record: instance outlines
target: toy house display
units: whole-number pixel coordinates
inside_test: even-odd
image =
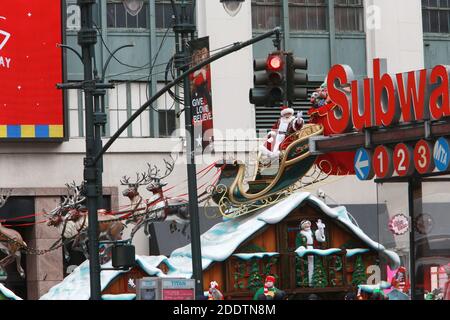
[[[358,291],[358,285],[365,284],[367,279],[366,268],[371,265],[379,265],[383,271],[385,263],[395,270],[400,266],[400,259],[398,255],[368,237],[358,226],[344,207],[331,208],[310,193],[300,192],[273,206],[259,213],[239,218],[225,220],[201,235],[203,278],[204,290],[207,296],[211,282],[220,283],[220,290],[225,299],[252,299],[257,291],[264,286],[264,282],[267,276],[274,276],[278,288],[284,291],[289,299],[305,299],[314,294],[323,299],[343,299],[346,293]],[[191,246],[187,245],[174,251],[169,257],[161,256],[136,256],[137,266],[129,272],[117,271],[102,271],[102,294],[134,294],[136,289],[129,286],[129,278],[156,277],[190,278],[192,273]],[[60,284],[52,288],[42,299],[89,299],[89,267],[86,261]]]

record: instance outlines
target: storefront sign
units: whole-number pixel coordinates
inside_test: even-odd
[[[442,137],[436,141],[434,148],[433,157],[435,165],[438,171],[443,172],[448,171],[450,166],[450,144],[448,139]]]
[[[397,235],[403,235],[407,233],[409,229],[409,218],[402,214],[398,214],[391,219],[388,226],[390,231],[394,234]]]
[[[62,50],[56,45],[62,42],[62,26],[61,1],[49,0],[16,0],[13,5],[0,6],[0,139],[47,139],[56,138],[60,139],[64,137],[64,120],[63,91],[56,89],[56,84],[63,82]]]
[[[392,75],[385,73],[387,69],[386,60],[375,59],[373,63],[373,79],[356,80],[352,69],[346,65],[334,65],[328,75],[327,80],[329,97],[338,106],[336,111],[330,113],[329,122],[332,130],[335,134],[348,132],[353,127],[360,131],[365,128],[394,126],[400,122],[408,123],[416,121],[429,120],[440,120],[444,117],[450,116],[449,80],[450,66],[439,65],[430,70],[422,70]]]
[[[392,151],[390,148],[383,146],[379,146],[374,150],[373,161],[373,165],[375,174],[379,179],[385,178],[391,176],[393,172],[392,157]]]
[[[394,164],[394,169],[398,176],[403,177],[411,175],[414,171],[414,166],[412,162],[413,156],[413,152],[412,148],[408,145],[401,143],[396,146],[394,150],[393,158]]]

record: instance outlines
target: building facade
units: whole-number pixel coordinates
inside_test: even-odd
[[[393,73],[450,63],[449,7],[447,1],[407,0],[245,0],[236,15],[230,15],[218,0],[201,0],[194,3],[198,37],[209,36],[211,52],[238,41],[242,41],[280,25],[284,29],[283,47],[299,56],[307,57],[309,62],[308,71],[311,89],[320,85],[324,80],[330,67],[335,64],[349,64],[359,78],[371,75],[373,57],[386,58],[388,62],[388,71]],[[115,88],[108,91],[105,104],[108,121],[104,131],[105,141],[142,105],[169,80],[173,77],[173,60],[175,45],[171,2],[166,0],[107,0],[98,2],[95,13],[98,36],[96,50],[96,65],[101,70],[112,51],[122,45],[133,44],[133,48],[126,48],[116,53],[104,75],[105,79],[115,84]],[[64,184],[71,181],[81,182],[85,142],[83,91],[68,89],[66,103],[67,141],[60,143],[0,142],[0,188],[13,188],[14,215],[21,216],[20,211],[32,210],[37,213],[53,209],[66,192]],[[267,110],[251,105],[248,101],[248,91],[253,85],[252,58],[262,58],[274,49],[272,42],[267,40],[212,64],[212,89],[217,158],[222,158],[222,152],[227,150],[245,160],[251,150],[255,151],[259,143],[257,130],[268,129],[278,116],[278,110]],[[167,94],[138,118],[112,147],[104,159],[103,184],[111,209],[127,206],[129,200],[121,195],[120,179],[124,175],[134,176],[136,172],[146,170],[146,162],[162,165],[164,159],[174,152],[183,152],[185,146],[184,121],[180,99],[182,88],[175,88],[172,95]],[[382,239],[378,220],[380,192],[373,182],[356,182],[356,177],[346,177],[327,181],[315,187],[323,190],[329,204],[346,205],[368,234]],[[62,252],[57,251],[44,257],[28,256],[26,284],[17,278],[17,285],[27,287],[23,294],[35,300],[64,277]],[[161,253],[166,254],[188,240],[182,236],[169,234],[167,225],[155,227],[155,236],[150,242],[141,231],[135,238],[137,254]],[[64,5],[64,43],[77,48],[77,33],[81,23],[80,10],[75,0],[65,0]],[[48,246],[58,235],[41,224],[23,230],[26,239],[39,248]],[[83,65],[71,51],[65,51],[65,76],[69,82],[83,79]],[[187,187],[179,182],[186,180],[186,167],[181,162],[167,181],[171,185],[178,185],[177,193],[183,194]],[[202,229],[219,220],[206,218],[212,215],[202,214]],[[308,107],[306,103],[296,106],[297,111]],[[198,170],[210,164],[200,162]]]

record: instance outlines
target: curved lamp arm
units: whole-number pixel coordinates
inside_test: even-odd
[[[62,48],[67,49],[71,51],[76,54],[79,59],[80,59],[81,63],[83,63],[83,59],[80,53],[75,50],[75,49],[70,46],[63,44],[57,44],[57,46]]]
[[[128,45],[124,45],[116,49],[111,53],[104,66],[102,72],[102,77],[101,82],[104,82],[105,78],[106,71],[109,65],[109,64],[116,53],[122,49],[129,47],[133,47],[136,45],[132,44],[126,44]]]

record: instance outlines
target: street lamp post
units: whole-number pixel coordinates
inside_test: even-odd
[[[86,151],[86,156],[84,160],[84,176],[89,222],[88,230],[89,244],[89,255],[91,300],[101,300],[100,268],[99,253],[98,230],[97,203],[100,196],[102,187],[98,183],[99,172],[98,167],[92,158],[96,155],[97,144],[95,141],[97,131],[94,127],[95,118],[94,111],[93,97],[96,90],[96,81],[93,77],[93,57],[95,53],[95,45],[97,42],[97,33],[93,26],[93,6],[97,0],[78,0],[77,3],[80,7],[81,15],[81,28],[78,34],[78,43],[82,49],[82,54],[84,70],[84,77],[83,88],[85,93]]]

